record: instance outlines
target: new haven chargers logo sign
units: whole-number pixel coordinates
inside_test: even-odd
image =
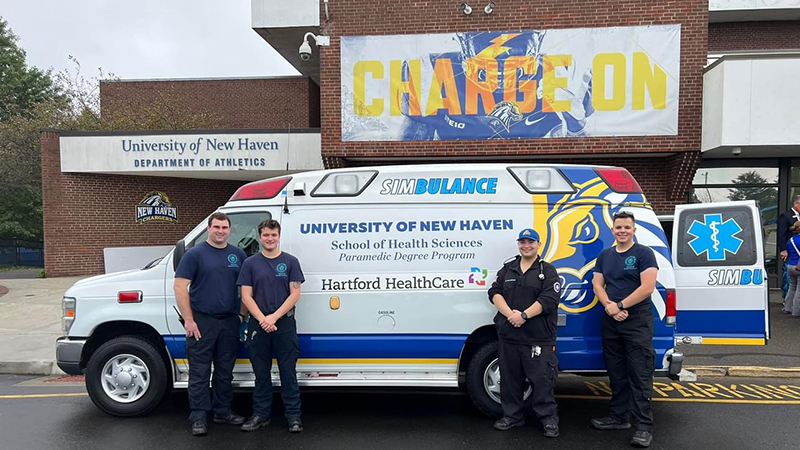
[[[728,255],[735,255],[741,247],[743,240],[735,236],[742,231],[742,227],[732,218],[722,221],[722,215],[718,213],[716,214],[705,214],[703,223],[695,219],[687,231],[689,235],[694,236],[694,239],[687,244],[698,257],[705,252],[708,261],[725,261]]]

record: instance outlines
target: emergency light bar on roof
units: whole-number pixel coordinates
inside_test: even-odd
[[[574,188],[565,177],[557,168],[549,167],[509,167],[508,170],[518,183],[529,193],[570,193],[574,192]]]
[[[641,187],[638,183],[626,169],[622,168],[596,168],[595,171],[606,183],[614,192],[621,193],[642,193]]]
[[[374,170],[366,171],[355,171],[335,173],[329,173],[323,178],[310,194],[313,197],[351,197],[360,195],[373,180],[377,176],[378,172]]]
[[[271,199],[278,195],[290,181],[292,177],[283,177],[279,178],[260,181],[247,184],[239,188],[230,199],[230,201],[264,199]]]

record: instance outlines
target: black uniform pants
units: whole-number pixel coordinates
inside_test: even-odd
[[[300,417],[301,407],[299,388],[297,378],[296,365],[299,354],[299,340],[294,316],[288,317],[284,316],[276,322],[277,330],[269,333],[265,332],[252,316],[248,326],[248,339],[247,344],[250,354],[250,359],[255,375],[255,387],[253,397],[253,414],[263,417],[271,417],[273,390],[271,373],[273,356],[277,361],[281,383],[281,396],[285,411],[285,417],[289,420]]]
[[[235,364],[239,340],[238,332],[239,322],[236,314],[221,316],[210,315],[194,312],[193,316],[202,337],[198,341],[193,337],[187,337],[186,344],[186,350],[189,366],[189,375],[188,390],[191,413],[189,417],[191,421],[205,420],[208,412],[213,409],[214,413],[219,416],[227,416],[231,411],[233,371]],[[209,391],[212,363],[214,368],[212,381],[213,403]]]
[[[651,405],[655,353],[652,345],[654,321],[652,310],[632,312],[626,320],[618,322],[604,313],[602,323],[603,353],[612,392],[609,417],[626,424],[632,417],[632,424],[636,430],[652,431],[653,421]]]
[[[529,384],[533,388],[531,406],[542,425],[558,424],[558,417],[557,406],[554,396],[554,389],[557,379],[557,371],[558,361],[552,345],[541,345],[541,354],[533,357],[531,345],[511,343],[501,338],[499,342],[499,354],[501,403],[504,415],[514,421],[521,421],[524,416],[524,394]]]

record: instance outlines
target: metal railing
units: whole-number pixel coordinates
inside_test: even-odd
[[[0,266],[15,266],[38,267],[44,267],[44,256],[43,241],[37,241],[17,239],[0,239]]]

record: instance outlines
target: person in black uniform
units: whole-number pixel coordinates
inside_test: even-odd
[[[595,294],[605,310],[602,319],[602,349],[612,392],[609,417],[592,419],[591,424],[599,430],[619,430],[631,428],[630,415],[636,430],[630,444],[647,448],[652,442],[653,418],[651,408],[651,399],[655,354],[652,343],[654,327],[651,294],[655,290],[658,266],[653,252],[649,247],[634,242],[635,220],[631,213],[621,212],[614,215],[613,230],[616,246],[604,249],[597,258],[592,283]]]
[[[526,377],[532,388],[532,408],[543,428],[544,436],[554,438],[559,436],[557,404],[554,397],[558,362],[555,351],[557,327],[557,314],[560,295],[560,281],[556,268],[541,259],[538,254],[540,245],[538,233],[531,228],[520,231],[517,241],[520,254],[501,268],[489,291],[489,298],[498,310],[494,320],[499,335],[499,360],[501,380],[501,403],[504,416],[493,424],[496,430],[506,430],[524,425],[524,393],[527,387]]]
[[[280,223],[271,219],[259,224],[258,228],[262,251],[245,260],[238,282],[241,287],[243,304],[250,311],[251,317],[248,327],[248,337],[247,344],[256,379],[253,397],[253,414],[242,426],[242,431],[254,431],[270,423],[273,393],[271,374],[273,356],[277,361],[281,383],[281,394],[284,406],[284,413],[291,433],[303,432],[301,417],[301,403],[296,371],[296,365],[300,350],[295,317],[295,306],[301,295],[301,284],[305,281],[298,258],[280,250]]]
[[[237,314],[240,310],[236,280],[246,255],[242,250],[227,243],[230,233],[230,221],[226,214],[217,212],[209,217],[207,229],[208,239],[188,250],[181,259],[175,274],[174,289],[177,304],[185,322],[186,338],[186,350],[189,366],[189,397],[193,435],[200,436],[207,434],[207,413],[213,409],[215,423],[241,425],[245,419],[231,411],[233,370],[238,349],[240,320]],[[212,404],[209,390],[212,362],[214,367]]]

